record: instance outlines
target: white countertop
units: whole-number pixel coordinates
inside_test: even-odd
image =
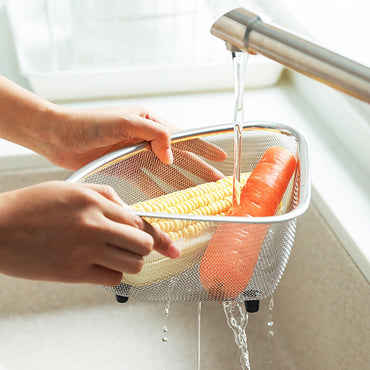
[[[267,88],[245,91],[245,120],[250,121],[263,121],[280,122],[299,129],[305,133],[310,144],[313,193],[313,200],[324,216],[328,223],[366,277],[370,281],[370,248],[367,235],[368,221],[370,217],[370,195],[366,175],[354,164],[327,130],[318,115],[308,107],[302,98],[289,83],[283,82],[278,85]],[[142,104],[175,124],[183,130],[232,122],[233,118],[234,96],[232,91],[194,94],[142,97],[84,102],[64,103],[76,107],[104,106],[135,103]],[[0,171],[9,168],[28,168],[51,166],[46,160],[26,149],[1,140],[0,145]]]

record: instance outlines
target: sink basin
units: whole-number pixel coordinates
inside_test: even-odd
[[[124,304],[116,303],[114,296],[95,286],[76,286],[64,284],[25,281],[2,276],[0,285],[7,288],[2,290],[0,300],[0,361],[7,370],[35,369],[39,370],[124,369],[132,370],[151,369],[187,370],[197,368],[197,303],[187,303],[171,302],[168,319],[163,318],[166,302],[150,302],[130,300]],[[222,305],[214,302],[202,304],[202,369],[240,369],[238,348],[234,345],[232,334],[226,323]],[[168,343],[162,342],[164,324],[168,325]]]

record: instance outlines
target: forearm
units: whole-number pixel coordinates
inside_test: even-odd
[[[1,76],[0,77],[0,137],[26,147],[42,154],[43,143],[46,144],[51,141],[50,132],[48,125],[52,124],[57,111],[57,106],[41,98],[36,95]]]
[[[65,168],[74,170],[111,151],[142,141],[150,142],[152,149],[161,161],[165,163],[172,163],[172,155],[170,147],[170,138],[171,130],[168,123],[143,107],[132,105],[124,107],[114,107],[88,110],[67,108],[53,104],[18,86],[0,75],[0,137],[24,146],[46,157],[50,162]]]

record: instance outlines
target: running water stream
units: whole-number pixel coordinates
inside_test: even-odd
[[[245,73],[248,54],[243,52],[232,53],[234,68],[235,103],[234,114],[234,161],[233,184],[233,207],[239,206],[241,185],[240,184],[241,163],[242,137],[244,118],[244,93]],[[226,317],[228,326],[232,329],[236,343],[241,352],[240,362],[243,370],[250,370],[249,353],[248,353],[246,329],[248,321],[248,314],[245,309],[244,302],[236,300],[223,302],[223,307]]]
[[[250,370],[249,354],[247,344],[247,340],[246,329],[248,321],[248,314],[245,309],[244,302],[240,301],[227,301],[223,302],[223,306],[227,321],[228,326],[233,330],[235,342],[241,352],[240,361],[241,366],[243,370]]]
[[[234,111],[234,161],[233,184],[233,206],[238,206],[239,204],[241,186],[240,185],[241,163],[242,137],[244,118],[244,95],[245,73],[248,54],[244,52],[233,52],[232,54],[234,69],[235,104]]]
[[[202,303],[200,302],[198,302],[197,309],[197,370],[200,370],[200,360],[201,360],[200,356],[200,352],[201,346],[200,348],[201,332],[201,311]]]

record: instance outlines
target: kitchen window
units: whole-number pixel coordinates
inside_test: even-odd
[[[29,80],[33,90],[43,97],[56,101],[79,99],[92,99],[119,96],[178,93],[210,90],[233,89],[233,73],[230,67],[230,55],[218,44],[219,40],[210,35],[209,30],[214,20],[228,10],[244,3],[259,11],[256,1],[180,0],[128,0],[124,1],[110,0],[62,0],[13,0],[8,2],[8,13],[16,44],[18,59],[21,71]],[[248,83],[249,87],[258,87],[270,85],[277,81],[281,73],[281,66],[260,56],[251,61],[250,69],[256,69],[256,73],[249,73]]]

